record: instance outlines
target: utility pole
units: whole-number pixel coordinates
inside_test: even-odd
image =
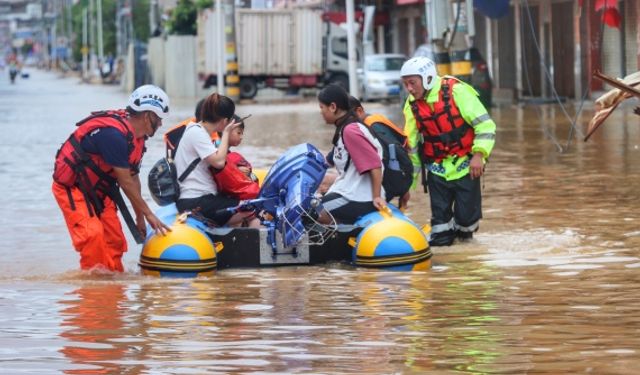
[[[133,32],[132,13],[131,3],[130,0],[117,0],[116,24],[117,52],[118,56],[126,55],[128,52],[129,44],[134,38]]]
[[[347,41],[349,84],[349,91],[351,95],[357,98],[359,96],[359,92],[356,69],[357,69],[357,62],[355,33],[354,20],[354,0],[346,0],[347,34]]]
[[[97,27],[98,49],[98,55],[99,67],[101,68],[104,63],[103,37],[103,33],[102,10],[102,0],[97,0]]]
[[[38,34],[40,41],[40,45],[42,46],[41,53],[41,58],[46,64],[49,68],[50,61],[49,48],[49,31],[45,15],[47,6],[46,2],[41,2],[40,5],[39,20],[38,20],[40,27]]]
[[[86,7],[83,10],[82,38],[82,57],[83,79],[86,80],[88,79],[88,48],[87,44],[88,40],[88,11]]]
[[[226,54],[224,45],[225,37],[224,19],[223,14],[222,0],[216,0],[216,20],[218,27],[218,51],[217,74],[217,89],[219,94],[222,95],[224,92],[224,74],[225,54]]]
[[[51,19],[50,24],[51,29],[50,34],[51,54],[51,58],[52,62],[50,64],[50,68],[58,68],[58,56],[57,51],[58,53],[57,22],[57,10],[54,5],[52,9]]]
[[[128,0],[127,4],[128,8],[127,19],[127,47],[128,49],[128,44],[134,41],[135,41],[135,30],[133,24],[133,0]]]
[[[71,42],[73,38],[73,29],[72,12],[73,0],[66,0],[67,25],[67,35],[68,41],[67,45],[68,51],[67,56],[70,57],[71,47]]]
[[[122,2],[121,0],[117,0],[117,4],[115,16],[116,18],[115,22],[116,26],[116,57],[120,57],[122,54],[122,50],[121,46],[122,46],[121,16]]]
[[[149,10],[149,18],[150,36],[152,36],[153,37],[155,32],[157,28],[158,21],[156,19],[156,15],[158,11],[158,1],[156,0],[152,0],[150,1]]]
[[[95,14],[94,1],[96,0],[89,0],[88,17],[88,28],[89,60],[89,70],[88,72],[89,76],[92,76],[95,68],[95,23],[94,12]]]
[[[240,94],[238,67],[236,43],[235,20],[235,0],[225,0],[225,21],[224,33],[226,42],[224,47],[226,62],[226,95],[235,101],[239,100]]]

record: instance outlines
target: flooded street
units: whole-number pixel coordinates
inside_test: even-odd
[[[94,110],[125,107],[127,95],[117,87],[79,84],[77,78],[62,79],[53,74],[31,70],[31,78],[9,84],[6,70],[0,72],[1,179],[0,190],[0,349],[0,373],[138,374],[275,373],[355,373],[558,374],[562,373],[635,374],[640,363],[640,122],[630,106],[618,108],[587,144],[570,136],[570,122],[558,105],[495,107],[491,113],[498,126],[496,147],[483,181],[484,216],[473,242],[434,249],[433,270],[407,273],[356,269],[346,265],[228,270],[200,279],[160,279],[140,275],[137,263],[140,250],[127,232],[130,248],[124,258],[126,273],[115,276],[98,276],[79,273],[79,256],[74,252],[61,214],[50,191],[54,153],[80,120]],[[315,100],[295,104],[263,103],[238,106],[240,116],[251,114],[240,151],[257,168],[268,168],[287,147],[307,141],[328,152],[333,126],[324,125]],[[171,117],[150,141],[142,166],[143,196],[153,204],[146,188],[146,173],[164,151],[162,135],[171,125],[191,115],[195,103],[174,101]],[[429,222],[428,198],[419,190],[413,194],[408,215],[420,224]],[[381,112],[402,124],[399,103],[366,103],[368,112]],[[589,102],[578,123],[583,133],[593,108]],[[572,117],[579,103],[566,105]]]

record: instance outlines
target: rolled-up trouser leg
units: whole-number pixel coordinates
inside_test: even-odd
[[[431,233],[429,237],[429,242],[430,246],[448,246],[452,244],[455,238],[455,224],[453,218],[453,208],[454,192],[452,184],[448,182],[443,178],[429,172],[428,181],[428,186],[432,213],[431,220]]]
[[[477,231],[479,227],[479,221],[482,217],[481,200],[481,187],[480,178],[471,179],[470,175],[467,175],[460,179],[453,181],[455,194],[454,201],[454,212],[455,228],[460,238],[471,238],[473,232]]]

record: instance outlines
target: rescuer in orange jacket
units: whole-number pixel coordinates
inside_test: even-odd
[[[155,216],[142,197],[139,176],[139,167],[145,148],[145,140],[153,135],[169,115],[169,99],[164,91],[154,85],[145,85],[136,89],[130,96],[125,110],[95,112],[78,123],[78,127],[62,145],[56,156],[52,188],[54,196],[63,213],[74,247],[80,254],[80,265],[83,270],[98,268],[120,272],[124,271],[121,259],[127,248],[126,240],[116,212],[119,210],[137,242],[142,242],[146,234],[146,223],[159,234],[171,230]],[[135,222],[130,214],[120,192],[120,188],[125,193],[135,213]]]

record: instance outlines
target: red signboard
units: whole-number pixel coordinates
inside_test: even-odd
[[[417,4],[422,3],[425,1],[423,0],[396,0],[396,4],[398,5],[402,5]]]

